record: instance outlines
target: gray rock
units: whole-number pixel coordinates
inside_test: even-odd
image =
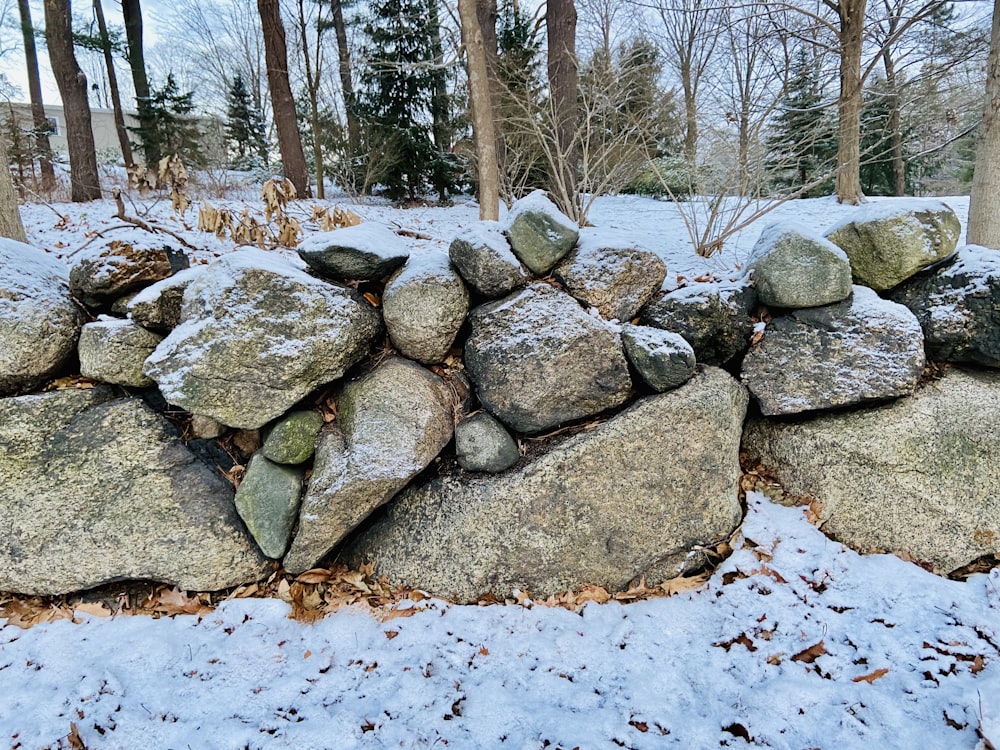
[[[694,373],[696,364],[694,351],[688,342],[679,334],[652,327],[627,324],[622,328],[622,338],[627,358],[646,384],[659,393],[678,387],[688,381]]]
[[[324,423],[323,417],[318,411],[304,410],[289,413],[279,420],[266,432],[261,452],[267,459],[280,464],[300,464],[306,462],[313,455],[318,434]]]
[[[621,405],[628,397],[632,385],[618,335],[599,319],[587,314],[572,297],[546,284],[534,284],[502,300],[479,306],[470,315],[471,333],[464,348],[466,369],[475,384],[481,403],[505,424],[520,432],[532,433]]]
[[[336,280],[373,280],[385,277],[404,263],[409,256],[409,250],[400,237],[383,225],[375,223],[364,223],[327,232],[317,233],[307,237],[297,249],[299,256],[320,275]]]
[[[153,385],[153,381],[143,373],[144,362],[152,353],[163,337],[139,326],[130,320],[102,317],[97,321],[83,326],[78,345],[81,376],[119,385],[141,388]]]
[[[491,299],[503,296],[529,282],[531,276],[514,254],[498,223],[493,221],[481,221],[462,230],[449,246],[449,256],[462,278],[477,294]]]
[[[851,265],[845,252],[828,240],[796,224],[780,223],[766,227],[752,251],[749,265],[760,302],[769,306],[792,308],[816,307],[843,301],[852,293]]]
[[[67,271],[60,261],[29,245],[0,237],[0,395],[23,392],[43,383],[58,372],[73,354],[84,318],[83,314],[70,297],[67,282]]]
[[[353,565],[373,560],[377,571],[395,583],[466,601],[488,592],[504,598],[516,588],[540,598],[589,583],[617,591],[642,576],[650,586],[673,576],[701,558],[690,551],[726,538],[740,521],[738,493],[740,431],[747,404],[747,393],[727,373],[708,368],[679,389],[642,399],[604,424],[566,440],[531,463],[503,475],[446,475],[409,487],[388,506],[386,515],[353,541],[342,557]]]
[[[273,463],[259,452],[252,456],[235,495],[236,509],[263,553],[269,558],[280,559],[287,549],[298,513],[302,492],[303,468]]]
[[[311,568],[374,510],[388,501],[435,458],[452,437],[454,400],[451,390],[441,378],[417,364],[397,357],[384,360],[371,374],[345,386],[339,405],[338,420],[321,436],[317,447],[313,473],[300,513],[298,530],[283,564],[288,571],[298,572]]]
[[[80,256],[70,271],[69,282],[71,292],[88,306],[99,307],[168,277],[181,270],[189,267],[189,260],[183,252],[158,243],[146,243],[112,240],[102,247],[96,247]]]
[[[217,590],[260,579],[266,572],[266,562],[245,532],[233,506],[233,489],[216,471],[199,461],[175,436],[165,421],[137,399],[114,400],[111,388],[101,387],[88,390],[67,390],[0,400],[0,525],[4,530],[0,546],[0,590],[31,594],[58,595],[121,579],[154,579],[192,590]]]
[[[956,261],[932,273],[917,275],[891,292],[890,298],[908,307],[916,316],[924,333],[926,353],[930,359],[938,361],[971,362],[993,367],[1000,367],[1000,251],[974,246],[964,246],[958,251]]]
[[[145,371],[158,384],[168,402],[235,428],[255,429],[276,418],[317,387],[340,378],[348,368],[363,357],[382,328],[378,312],[355,293],[315,279],[279,257],[256,249],[241,249],[214,262],[184,292],[183,323],[164,340],[146,362]]]
[[[916,318],[903,306],[880,298],[867,287],[855,286],[852,296],[844,302],[819,308],[804,309],[772,320],[767,326],[763,339],[749,351],[743,362],[742,378],[766,415],[791,414],[892,398],[913,393],[925,363],[922,334]]]
[[[652,251],[638,245],[625,234],[613,231],[585,228],[580,231],[578,246],[553,269],[553,274],[574,297],[596,307],[605,319],[626,322],[635,317],[640,309],[661,287],[666,275],[666,266],[662,259]]]
[[[469,295],[462,280],[452,268],[448,257],[439,253],[428,253],[417,258],[412,256],[404,266],[390,278],[383,295],[383,317],[387,331],[395,347],[406,357],[428,364],[442,361],[452,345],[469,309]]]
[[[676,290],[649,304],[642,311],[640,320],[642,324],[678,333],[691,345],[699,362],[703,364],[720,365],[725,364],[743,354],[748,347],[754,328],[751,316],[757,302],[756,292],[743,280],[733,282],[697,282]]]
[[[1000,374],[948,370],[942,379],[922,387],[913,396],[877,408],[820,416],[802,423],[754,418],[745,427],[744,450],[775,472],[786,494],[812,498],[825,532],[859,550],[904,552],[946,574],[984,555],[1000,553],[1000,439]]]
[[[192,415],[190,424],[192,433],[195,438],[209,440],[217,438],[225,434],[228,428],[212,418],[200,415]]]
[[[548,199],[543,191],[537,190],[515,203],[503,222],[503,229],[509,240],[514,253],[534,274],[543,275],[571,250],[577,240],[579,232],[577,225],[568,218]]]
[[[890,289],[925,268],[951,255],[954,251],[961,233],[960,221],[949,206],[940,201],[923,199],[895,200],[872,203],[856,210],[844,221],[829,229],[825,236],[844,250],[850,259],[854,281],[879,291]]]
[[[479,412],[458,423],[455,429],[455,447],[458,464],[466,470],[493,473],[503,471],[511,467],[520,457],[518,445],[501,423],[486,412]]]
[[[126,307],[129,317],[144,328],[160,332],[169,332],[180,324],[183,295],[188,286],[205,270],[205,266],[197,266],[181,271],[140,291],[130,299]]]

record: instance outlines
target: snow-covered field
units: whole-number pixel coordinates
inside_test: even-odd
[[[81,613],[77,624],[63,620],[22,630],[0,620],[0,746],[117,748],[370,747],[547,748],[702,748],[753,746],[775,748],[989,748],[1000,740],[1000,569],[955,583],[891,556],[862,557],[831,541],[807,522],[802,509],[774,506],[758,493],[748,494],[749,511],[732,554],[702,587],[675,596],[629,604],[587,604],[581,613],[540,606],[457,606],[430,599],[406,601],[379,615],[345,608],[310,626],[289,619],[289,606],[277,599],[236,599],[201,617],[92,619]],[[664,255],[673,277],[736,273],[762,226],[752,227],[710,260],[694,256],[675,207],[635,196],[597,200],[590,218],[598,226],[627,230]],[[112,203],[56,207],[66,222],[45,206],[28,206],[22,211],[31,241],[62,256],[72,255],[97,230],[111,240],[138,230],[118,230]],[[445,250],[458,227],[477,218],[473,205],[397,211],[385,206],[352,206],[366,220],[390,223],[420,236],[405,238],[414,251]],[[851,211],[828,198],[784,204],[768,218],[790,218],[821,231]],[[232,250],[232,244],[185,228],[163,204],[147,215],[203,248],[203,259]],[[964,221],[968,199],[946,199]]]

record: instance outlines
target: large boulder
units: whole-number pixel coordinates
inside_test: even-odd
[[[453,432],[454,395],[444,380],[417,364],[397,356],[385,360],[370,374],[345,386],[340,400],[337,420],[321,437],[317,446],[313,474],[299,514],[299,526],[283,565],[288,571],[298,572],[311,568],[374,510],[389,500],[432,461],[451,439]]]
[[[154,385],[153,381],[143,373],[144,362],[151,355],[162,339],[160,335],[144,329],[130,320],[102,316],[99,320],[83,325],[78,344],[81,376],[119,385],[142,388]]]
[[[146,362],[145,373],[157,383],[168,402],[235,428],[256,429],[282,414],[316,387],[340,378],[348,368],[363,357],[382,328],[378,311],[354,292],[315,279],[279,257],[256,249],[243,249],[219,259],[194,280],[184,293],[183,322],[164,340]]]
[[[747,349],[754,330],[754,323],[751,317],[757,302],[756,292],[743,280],[720,282],[697,282],[673,291],[650,303],[642,311],[640,320],[642,324],[678,333],[691,345],[699,362],[703,364],[722,365],[741,356]]]
[[[661,286],[666,276],[666,265],[656,253],[635,243],[626,233],[585,227],[580,232],[578,247],[557,265],[552,273],[574,297],[595,307],[606,320],[630,321]]]
[[[974,246],[964,246],[958,251],[956,261],[930,273],[917,275],[893,290],[890,298],[908,307],[916,316],[924,332],[926,353],[930,359],[939,361],[972,362],[992,367],[1000,367],[1000,251]]]
[[[299,256],[319,275],[336,280],[377,280],[386,276],[404,263],[409,256],[409,250],[400,237],[384,225],[373,223],[364,223],[308,236],[297,248]]]
[[[571,437],[531,463],[502,475],[444,475],[408,488],[387,508],[387,514],[352,542],[343,557],[353,565],[369,561],[393,582],[465,601],[490,592],[501,598],[520,588],[539,598],[590,583],[618,591],[642,576],[650,586],[677,575],[688,562],[698,563],[690,551],[725,539],[740,521],[738,454],[741,428],[747,404],[747,393],[726,373],[709,367],[676,391],[644,398],[594,430]]]
[[[33,246],[0,237],[0,395],[23,392],[39,385],[58,372],[73,354],[85,318],[70,296],[65,265]]]
[[[742,378],[766,415],[791,414],[892,398],[912,393],[921,375],[925,360],[921,329],[914,315],[903,306],[880,298],[870,288],[855,286],[851,297],[843,303],[801,310],[771,320],[761,341],[751,348],[743,362]]]
[[[765,228],[753,249],[748,267],[752,271],[754,283],[760,302],[765,305],[786,308],[800,308],[821,306],[842,301],[850,295],[852,290],[852,275],[850,263],[845,252],[828,240],[798,225],[789,223],[776,223]]]
[[[161,243],[152,242],[146,237],[137,237],[129,240],[112,240],[105,245],[96,247],[79,256],[69,275],[70,289],[75,296],[90,307],[100,307],[172,275],[189,267],[189,260],[183,252]]]
[[[31,594],[58,595],[121,579],[152,579],[195,590],[217,590],[259,579],[266,573],[265,560],[245,532],[233,506],[233,489],[216,471],[200,461],[180,442],[166,422],[138,399],[115,399],[111,388],[101,387],[88,390],[67,390],[0,400],[0,523],[4,529],[0,545],[0,590]]]
[[[476,293],[487,298],[498,298],[530,282],[531,276],[514,254],[498,223],[494,221],[481,221],[464,229],[458,234],[449,247],[449,256],[461,276]]]
[[[904,552],[946,574],[984,555],[1000,553],[1000,424],[1000,374],[952,369],[908,398],[876,408],[820,416],[807,421],[752,419],[746,426],[743,450],[774,473],[786,494],[812,500],[824,530],[835,538],[860,550]]]
[[[514,203],[503,223],[503,229],[517,258],[535,274],[544,275],[570,251],[578,239],[579,231],[577,225],[562,213],[543,191],[537,190]]]
[[[960,221],[951,208],[941,201],[921,199],[895,200],[871,203],[854,211],[843,221],[830,228],[826,233],[827,238],[845,251],[850,260],[854,281],[879,291],[890,289],[924,268],[946,258],[954,252],[961,233]]]
[[[205,270],[205,266],[198,265],[178,272],[139,291],[127,302],[126,309],[129,317],[142,327],[159,332],[168,332],[180,324],[183,296],[188,286]]]
[[[534,284],[504,299],[477,307],[470,315],[471,332],[465,347],[465,364],[482,404],[505,424],[520,432],[533,433],[621,405],[628,397],[631,386],[628,368],[618,335],[605,322],[586,313],[572,297],[546,284]]]
[[[383,317],[387,331],[395,347],[406,357],[428,364],[442,361],[452,345],[469,309],[469,296],[463,281],[452,268],[448,256],[433,251],[417,257],[412,255],[405,265],[390,278],[383,295]]]

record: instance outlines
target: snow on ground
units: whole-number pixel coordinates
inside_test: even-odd
[[[751,492],[748,515],[734,553],[698,591],[632,604],[588,604],[581,614],[538,606],[459,606],[428,599],[378,619],[360,610],[342,610],[311,626],[295,622],[281,600],[232,600],[204,617],[88,619],[77,625],[63,620],[22,631],[0,620],[0,744],[16,748],[69,746],[72,726],[86,748],[399,747],[520,748],[701,748],[752,746],[774,748],[976,748],[1000,741],[1000,570],[954,583],[890,556],[858,556],[809,526],[801,509],[780,508]],[[720,254],[705,260],[694,255],[676,205],[629,196],[595,200],[590,219],[597,226],[627,231],[665,257],[671,275],[733,277],[768,220],[793,219],[821,232],[852,210],[827,199],[789,202],[735,238]],[[31,242],[69,260],[97,230],[110,239],[126,235],[110,201],[82,205],[26,206],[22,212]],[[350,205],[365,219],[408,231],[410,251],[445,250],[459,229],[477,220],[476,206],[398,210],[382,205]],[[208,259],[233,250],[232,242],[194,231],[197,205],[184,224],[161,202],[142,217],[181,233]],[[965,222],[967,198],[947,201]]]
[[[807,524],[801,508],[783,508],[751,492],[749,511],[734,553],[699,590],[633,604],[587,604],[581,614],[538,606],[457,606],[434,600],[408,604],[418,611],[381,622],[361,611],[342,610],[310,626],[296,623],[280,600],[232,600],[202,618],[60,621],[26,630],[0,628],[0,742],[27,749],[55,745],[74,725],[87,748],[399,747],[520,748],[701,748],[754,746],[772,748],[976,748],[980,735],[998,737],[1000,719],[1000,570],[958,582],[942,579],[891,556],[858,556]]]

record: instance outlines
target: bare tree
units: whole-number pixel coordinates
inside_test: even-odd
[[[117,135],[125,166],[131,168],[134,162],[131,147],[126,128],[117,77],[115,70],[111,46],[101,0],[93,0],[93,4],[95,15],[97,21],[102,49],[105,61]]]
[[[497,220],[499,216],[499,176],[491,85],[486,47],[483,30],[478,12],[482,4],[476,0],[459,0],[458,5],[461,23],[462,39],[466,54],[474,141],[475,141],[479,191],[479,219],[484,220]]]
[[[0,137],[0,237],[4,237],[22,242],[27,242],[25,231],[18,210],[18,201],[9,167],[5,141]]]
[[[278,0],[258,0],[257,4],[263,30],[268,81],[271,97],[272,108],[280,153],[282,158],[284,175],[292,182],[299,198],[311,197],[308,166],[305,159],[296,119],[295,103],[289,80],[286,39],[283,25],[281,20]]]
[[[38,58],[33,24],[28,0],[18,0],[18,4],[24,47],[36,148],[39,158],[42,191],[48,192],[52,190],[55,184],[55,177],[48,134],[49,124],[45,114],[38,65]]]
[[[144,132],[152,132],[154,125],[149,109],[150,93],[149,81],[146,69],[143,36],[143,24],[140,0],[121,0],[128,50],[128,58],[137,106],[139,125]],[[160,155],[156,145],[152,140],[146,138],[143,142],[144,155],[147,164],[152,166],[158,163]]]
[[[547,70],[553,118],[553,148],[558,158],[552,165],[555,171],[552,175],[554,197],[559,208],[568,216],[575,219],[580,219],[577,185],[577,172],[579,161],[579,154],[575,137],[579,112],[577,104],[578,64],[576,53],[576,29],[577,15],[573,0],[548,0],[546,6],[546,27],[548,46]]]
[[[329,25],[323,15],[324,4],[318,5],[315,17],[306,12],[304,0],[297,0],[297,30],[299,34],[300,55],[304,66],[305,84],[309,102],[309,111],[317,192],[317,197],[321,199],[325,198],[325,176],[322,126],[320,120],[320,88],[323,77],[322,35]],[[314,38],[310,44],[309,32],[310,28],[314,29]]]
[[[977,146],[975,169],[971,193],[967,236],[970,243],[1000,250],[1000,175],[1000,0],[995,0],[993,11],[990,50],[987,66],[986,94]]]
[[[338,55],[338,73],[340,78],[347,126],[348,142],[347,156],[349,160],[357,156],[360,144],[360,126],[357,113],[357,105],[353,82],[352,64],[342,0],[330,0],[332,12],[332,22],[336,38]]]
[[[67,139],[70,162],[71,198],[74,202],[84,202],[100,198],[101,194],[88,94],[87,80],[77,62],[73,48],[71,3],[67,0],[44,0],[47,45],[51,64],[64,106]]]

